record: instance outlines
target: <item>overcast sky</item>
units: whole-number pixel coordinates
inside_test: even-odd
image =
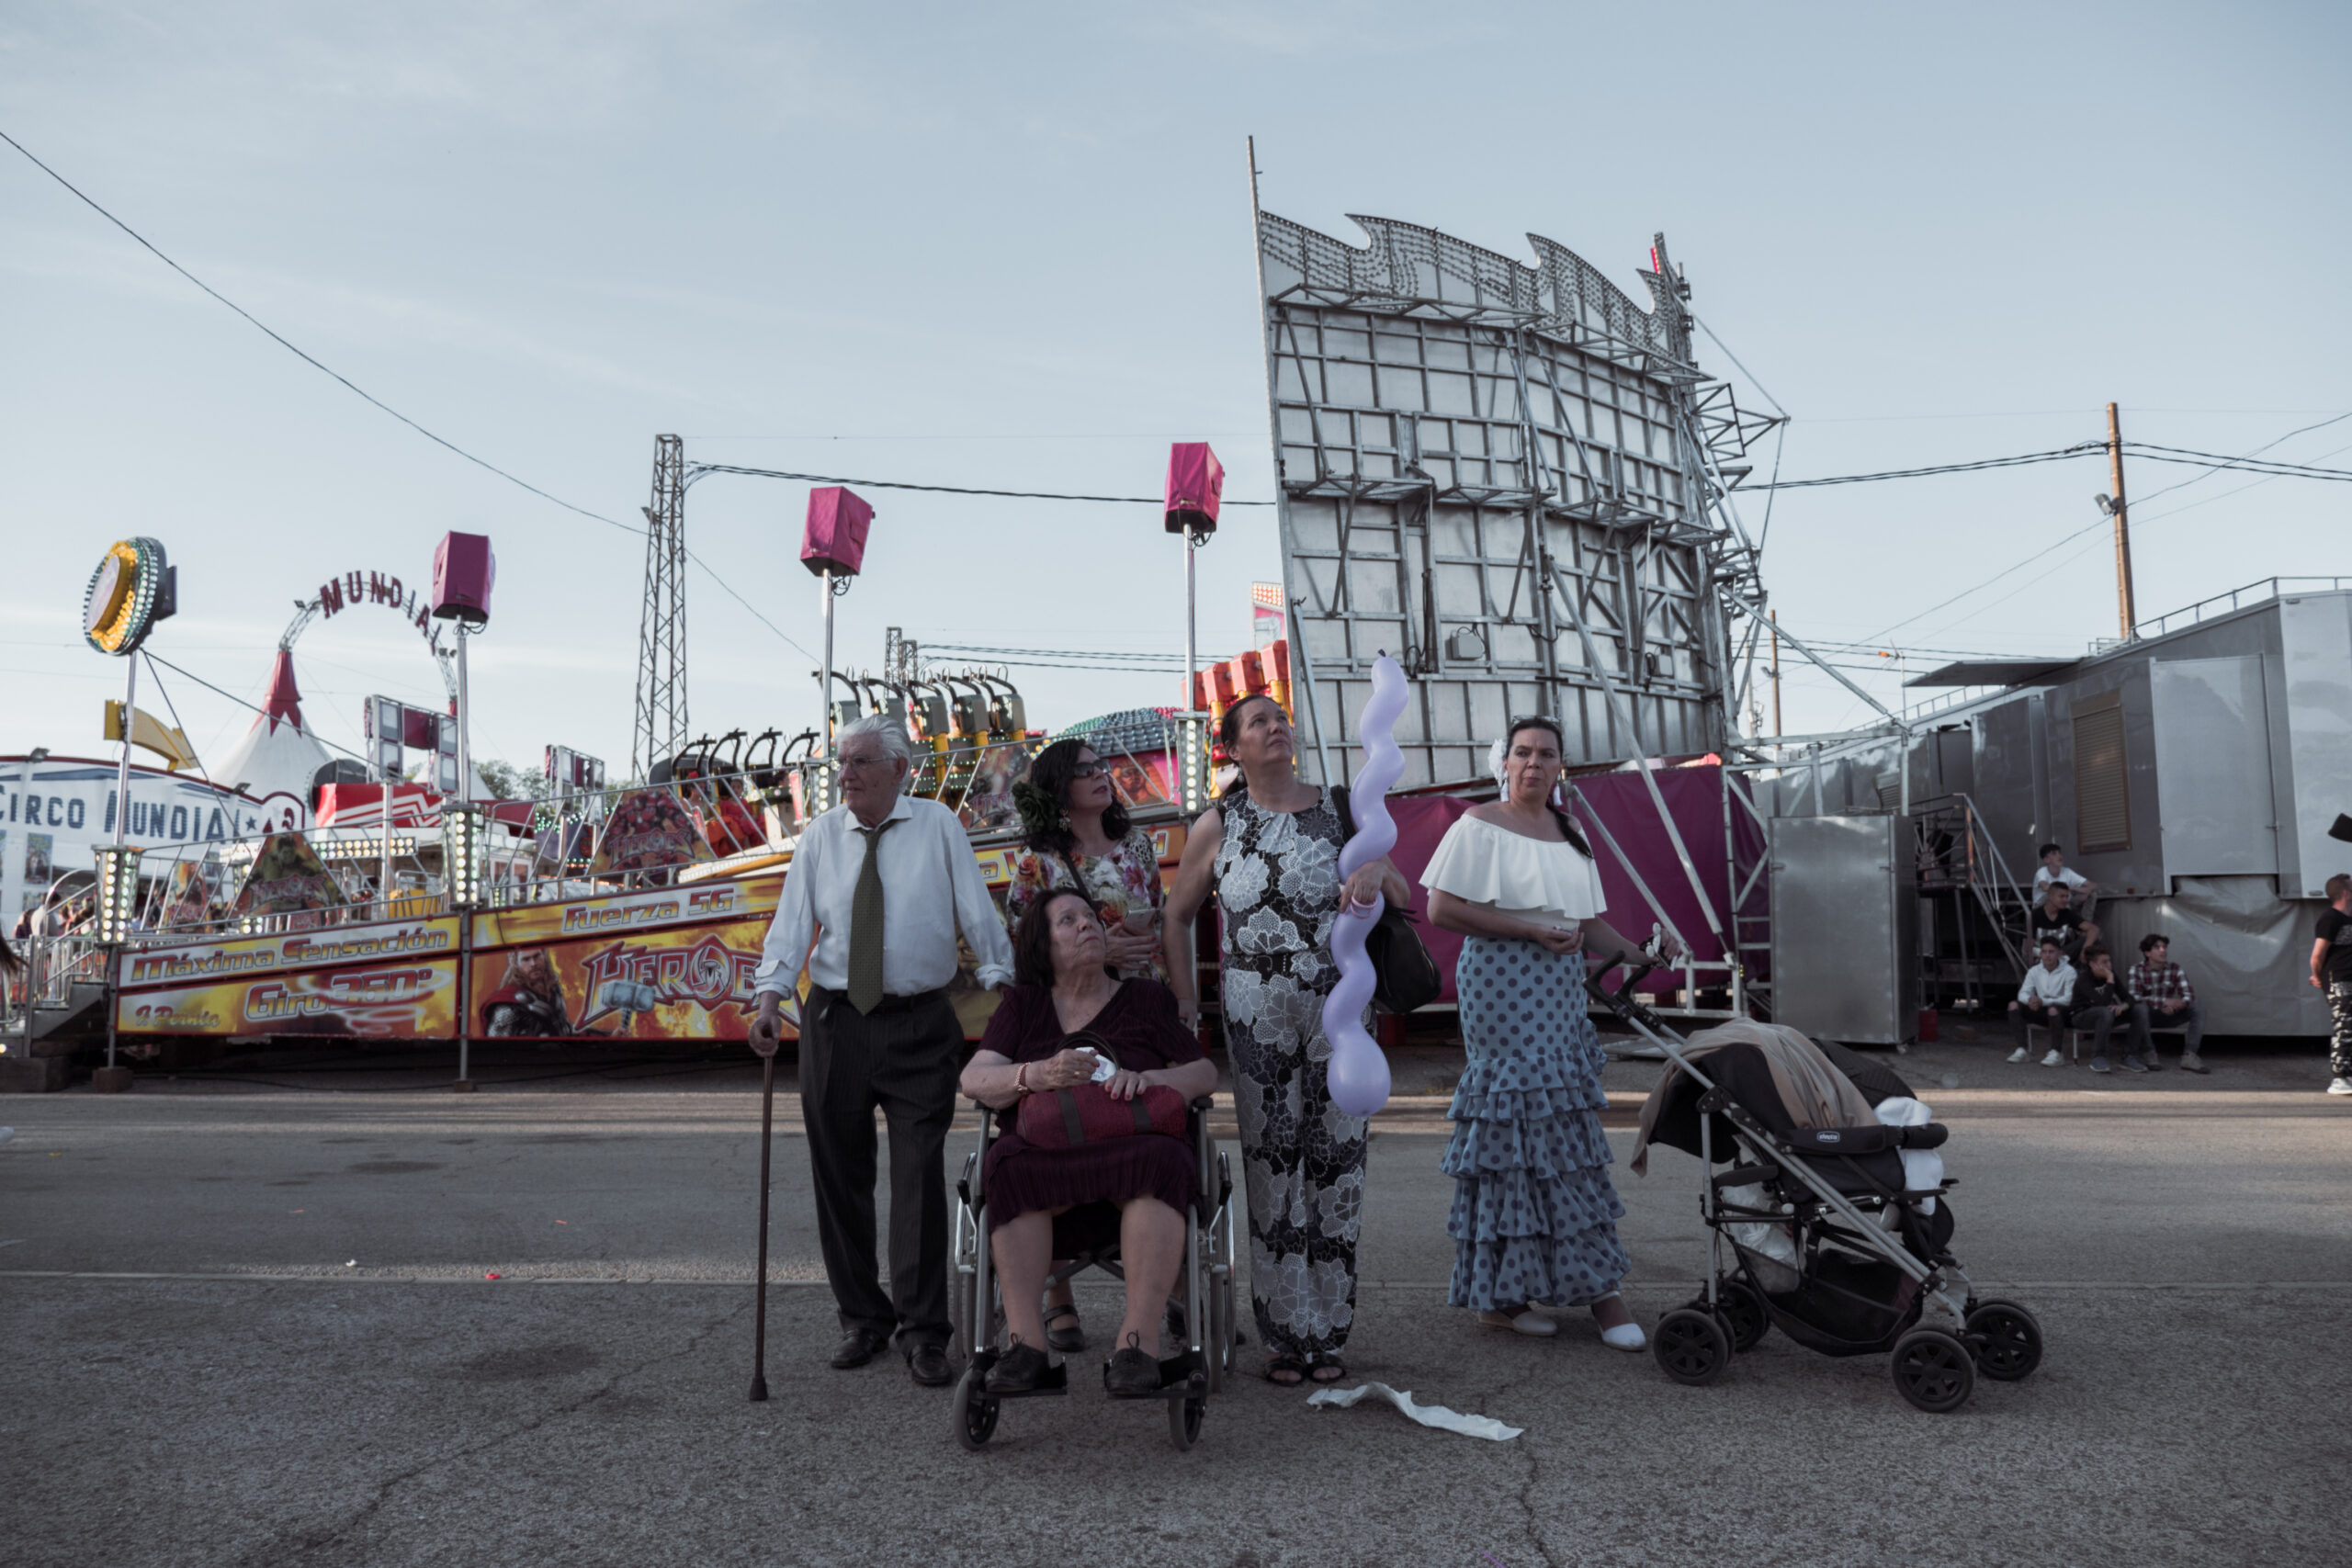
[[[453,443],[593,513],[637,521],[657,432],[684,434],[690,459],[925,482],[1149,494],[1172,438],[1213,441],[1239,498],[1271,493],[1242,138],[1256,134],[1267,209],[1356,242],[1349,211],[1415,220],[1522,258],[1530,230],[1571,246],[1632,292],[1654,229],[1688,269],[1696,310],[1794,417],[1778,457],[1785,478],[1972,459],[2098,438],[2112,399],[2132,438],[2234,452],[2347,412],[2346,14],[2343,6],[1617,6],[1329,5],[952,6],[90,4],[20,0],[0,14],[0,127],[188,268],[348,378]],[[502,562],[493,623],[475,646],[476,751],[533,767],[548,741],[628,761],[644,544],[505,484],[370,408],[187,285],[13,152],[0,146],[1,750],[98,751],[99,705],[122,675],[77,635],[87,576],[112,538],[152,533],[180,564],[182,610],[153,650],[253,698],[296,600],[352,568],[423,580],[445,529],[490,533]],[[1811,636],[1904,647],[1911,669],[1946,650],[2066,653],[2116,629],[2112,558],[2092,502],[2105,466],[2090,463],[1782,494],[1771,519],[1766,577],[1785,624]],[[868,573],[840,604],[842,662],[877,663],[887,625],[929,642],[1181,651],[1182,558],[1149,509],[877,492]],[[2352,573],[2352,486],[2225,477],[2154,497],[2197,470],[2132,466],[2143,615],[2276,573]],[[795,559],[805,486],[718,476],[689,493],[690,547],[805,649],[819,646],[817,592]],[[696,571],[688,584],[695,727],[802,728],[817,716],[811,660]],[[438,679],[414,634],[378,611],[311,627],[300,646],[307,713],[324,739],[356,745],[364,693],[437,701]],[[1223,654],[1247,639],[1247,583],[1279,575],[1271,512],[1246,509],[1202,555],[1204,644]],[[1035,724],[1177,698],[1172,679],[1018,671]],[[199,750],[224,752],[250,716],[175,677],[170,691]],[[1789,677],[1788,729],[1852,724],[1863,710],[1819,676]],[[2272,448],[2291,460],[2352,462],[2349,419]],[[1939,610],[1939,601],[2027,560],[1991,589]],[[1763,400],[1703,339],[1702,364]]]

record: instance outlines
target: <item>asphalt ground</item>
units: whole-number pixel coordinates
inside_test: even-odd
[[[2321,1096],[2323,1058],[2215,1055],[2215,1076],[2095,1078],[2080,1068],[2007,1067],[1991,1043],[1930,1047],[1894,1062],[1950,1125],[1958,1251],[1984,1293],[2014,1296],[2041,1315],[2049,1356],[2028,1382],[1984,1382],[1958,1415],[1922,1416],[1895,1393],[1883,1356],[1829,1360],[1773,1334],[1708,1389],[1672,1384],[1649,1358],[1609,1351],[1579,1313],[1549,1342],[1480,1329],[1444,1302],[1443,1053],[1400,1058],[1397,1102],[1374,1123],[1352,1372],[1526,1429],[1504,1444],[1423,1429],[1373,1403],[1337,1412],[1252,1378],[1213,1402],[1196,1449],[1176,1452],[1160,1405],[1106,1403],[1090,1354],[1074,1358],[1070,1397],[1009,1404],[989,1450],[967,1455],[951,1438],[946,1392],[916,1388],[892,1359],[844,1374],[822,1364],[838,1332],[818,1258],[796,1101],[779,1094],[766,1404],[749,1404],[758,1077],[742,1066],[639,1082],[489,1068],[475,1096],[439,1093],[419,1071],[187,1077],[104,1099],[83,1092],[0,1100],[0,1556],[11,1564],[541,1563],[1272,1563],[2341,1562],[2352,1520],[2344,1423],[2352,1325],[2351,1103]],[[1645,1179],[1619,1168],[1634,1312],[1645,1324],[1689,1295],[1704,1265],[1692,1159],[1660,1150]],[[1085,1285],[1080,1303],[1098,1335],[1117,1317],[1114,1287]],[[1628,1113],[1655,1068],[1624,1062],[1608,1078]]]

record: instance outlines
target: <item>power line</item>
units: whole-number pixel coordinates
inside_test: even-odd
[[[993,497],[1164,506],[1165,497],[1086,494],[972,487],[848,478],[729,465],[697,463],[689,465],[688,483],[708,473],[769,478],[820,484]],[[1272,502],[1225,498],[1223,506],[1271,506]]]
[[[1723,352],[1735,367],[1747,376],[1750,382],[1773,408],[1783,422],[1792,419],[1784,408],[1747,368],[1712,329],[1700,318],[1691,313],[1690,318]]]
[[[194,286],[226,307],[284,348],[372,405],[450,452],[564,509],[636,535],[642,531],[557,497],[440,436],[364,389],[295,344],[187,269],[2,130],[0,136],[38,168]]]
[[[1902,469],[1787,480],[1774,480],[1765,485],[1738,487],[1749,491],[1809,488],[1988,470],[2065,460],[2107,450],[2105,442],[2086,442],[2057,449],[1958,463]]]
[[[2246,471],[2272,477],[2300,477],[2341,482],[2352,480],[2352,470],[2260,460],[2135,442],[2124,442],[2123,448],[2152,461],[2193,464],[2216,471]]]
[[[166,687],[154,669],[155,660],[142,649],[140,655],[146,660],[150,671],[173,719],[175,728],[185,740],[186,727]],[[208,785],[213,783],[201,757],[198,753],[193,760],[198,772]],[[126,737],[135,732],[136,712],[127,709],[124,720]]]
[[[2089,534],[2108,526],[2108,520],[2102,517],[2065,535],[2003,570],[1927,608],[1883,628],[1877,635],[1877,638],[1883,638],[1893,632],[1926,617],[2030,567],[2049,564],[2056,551]],[[2352,413],[2346,413],[2293,431],[2253,449],[2253,453],[2258,453],[2307,431],[2339,423],[2344,419],[2352,417]],[[2165,493],[2211,476],[2211,472],[2221,471],[2221,465],[2217,465],[2208,472],[2151,494]],[[2161,516],[2207,502],[2193,502],[2155,515]],[[2222,458],[2222,464],[2240,462],[2254,454],[2250,453],[2237,458]],[[2271,474],[2252,482],[2258,484],[2267,482],[2269,478],[2287,477],[2279,474]],[[2095,445],[2098,449],[2105,450],[2102,443]],[[2127,449],[2139,444],[2126,443]],[[2335,472],[2338,470],[2316,470],[2323,473]],[[2206,498],[2210,501],[2222,498],[2217,496]],[[2254,488],[2249,484],[2239,489]],[[2142,521],[2154,521],[2153,517]]]
[[[144,653],[152,664],[160,664],[241,706],[266,716],[268,711],[192,673],[168,660],[163,660],[150,653]],[[312,730],[307,728],[303,731],[323,747],[341,751],[364,764],[368,762],[368,758],[318,735]]]
[[[308,365],[334,379],[371,405],[455,455],[565,510],[641,538],[645,530],[571,502],[531,483],[446,439],[379,399],[294,344],[193,274],[2,130],[0,136],[38,168],[187,281],[227,308]],[[806,657],[815,657],[773,622],[721,576],[690,550],[686,554],[718,585],[780,638]]]
[[[1184,655],[1173,652],[1101,650],[1000,647],[986,645],[968,645],[950,642],[922,641],[918,646],[925,652],[936,650],[990,656],[1021,656],[1065,659],[1096,659],[1162,661],[1180,666],[1184,662]]]

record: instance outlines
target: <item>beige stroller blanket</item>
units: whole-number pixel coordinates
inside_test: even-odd
[[[1737,1019],[1691,1035],[1679,1050],[1695,1063],[1726,1045],[1749,1044],[1761,1050],[1789,1117],[1799,1127],[1831,1128],[1878,1125],[1874,1107],[1802,1032],[1791,1027]],[[1635,1175],[1645,1175],[1646,1153],[1664,1093],[1682,1069],[1672,1062],[1645,1103],[1630,1167]]]

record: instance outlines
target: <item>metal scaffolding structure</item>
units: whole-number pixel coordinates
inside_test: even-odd
[[[1572,763],[1721,750],[1741,708],[1763,604],[1754,548],[1724,500],[1751,441],[1775,422],[1739,411],[1728,386],[1703,374],[1693,360],[1687,288],[1658,236],[1645,274],[1655,308],[1644,310],[1573,252],[1532,234],[1533,266],[1416,225],[1356,216],[1371,243],[1358,248],[1262,210],[1258,216],[1263,323],[1287,596],[1317,777],[1339,776],[1378,652],[1394,652],[1414,677],[1414,704],[1397,728],[1411,784],[1484,778],[1487,747],[1512,715],[1545,713],[1563,720]]]
[[[642,779],[656,761],[676,755],[689,742],[684,583],[686,562],[684,513],[686,471],[681,436],[657,435],[650,504],[644,508],[648,543],[640,629],[632,756],[632,773]]]

